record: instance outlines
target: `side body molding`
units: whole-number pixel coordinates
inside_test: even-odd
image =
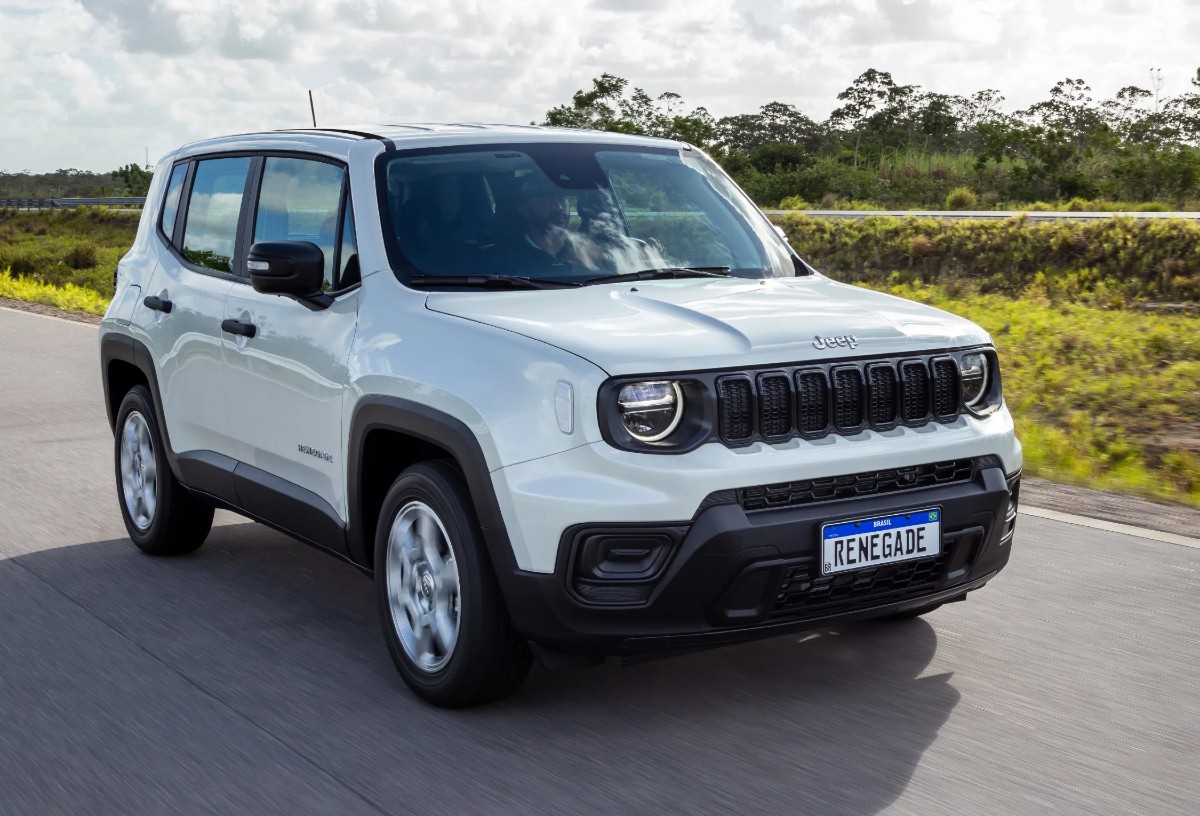
[[[369,570],[373,569],[371,554],[374,543],[366,529],[363,472],[364,448],[368,435],[374,430],[387,430],[407,435],[443,449],[455,459],[463,472],[489,552],[495,566],[512,563],[514,559],[484,453],[475,435],[467,425],[456,418],[416,402],[396,397],[368,396],[361,399],[354,409],[348,443],[349,550],[352,561]],[[389,485],[375,486],[385,492]]]

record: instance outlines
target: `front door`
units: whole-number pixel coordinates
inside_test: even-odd
[[[255,292],[245,277],[234,284],[226,299],[225,318],[253,328],[253,335],[227,333],[224,346],[226,418],[235,458],[243,464],[236,473],[240,504],[248,511],[321,545],[332,546],[347,518],[343,405],[348,378],[347,361],[356,326],[358,305],[357,260],[350,215],[344,203],[348,200],[345,168],[339,164],[312,159],[267,156],[262,163],[256,206],[249,209],[248,241],[309,241],[319,246],[325,257],[325,290],[335,298],[332,306],[315,312],[294,299]]]

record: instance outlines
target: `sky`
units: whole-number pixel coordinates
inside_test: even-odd
[[[703,105],[716,117],[754,112],[770,101],[788,102],[819,121],[837,105],[836,95],[868,67],[891,72],[898,83],[964,95],[986,88],[999,89],[1011,111],[1041,100],[1058,79],[1081,76],[1101,99],[1128,85],[1150,86],[1149,69],[1162,68],[1163,96],[1187,92],[1200,62],[1200,3],[1191,0],[516,0],[0,0],[0,170],[44,172],[62,168],[102,171],[157,158],[183,143],[229,132],[310,126],[307,90],[313,91],[318,124],[327,126],[387,122],[535,122],[605,71],[651,93],[678,92],[688,107]]]

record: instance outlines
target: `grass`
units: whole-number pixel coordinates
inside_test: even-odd
[[[1179,219],[1141,221],[1123,218],[1079,222],[1067,221],[1035,222],[1021,217],[996,221],[872,217],[856,220],[815,219],[799,214],[776,217],[794,248],[819,269],[839,279],[876,285],[934,281],[942,286],[1022,297],[1033,289],[1053,300],[1109,307],[1125,307],[1145,301],[1173,301],[1200,302],[1200,223]]]
[[[113,274],[117,263],[133,243],[139,217],[138,213],[118,212],[96,208],[78,208],[71,210],[20,211],[13,209],[0,209],[0,269],[9,269],[14,278],[57,286],[72,284],[90,289],[111,298]]]
[[[102,316],[107,308],[111,297],[100,294],[92,289],[70,283],[60,286],[50,284],[34,279],[13,277],[10,270],[6,269],[0,273],[0,298],[5,298],[54,306],[66,310]]]
[[[1025,447],[1026,473],[1057,481],[1200,505],[1200,316],[1150,313],[1127,308],[1150,298],[1200,303],[1200,225],[1183,222],[1138,222],[1122,220],[1089,223],[957,222],[912,219],[822,220],[789,215],[780,221],[797,250],[827,274],[948,310],[978,322],[992,334],[1001,355],[1006,397]],[[138,215],[96,211],[36,212],[0,211],[0,286],[0,297],[32,301],[92,314],[103,314],[110,296],[113,266],[133,241]]]
[[[1019,299],[996,294],[951,293],[943,286],[908,283],[870,287],[922,302],[972,319],[991,333],[999,351],[1006,399],[1025,448],[1026,473],[1056,481],[1200,505],[1200,322],[1200,317],[1108,310],[1075,303],[1053,303],[1037,291]]]

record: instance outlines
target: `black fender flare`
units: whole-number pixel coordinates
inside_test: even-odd
[[[366,570],[374,570],[370,554],[374,543],[366,538],[362,485],[362,463],[365,440],[371,431],[383,429],[408,435],[445,450],[455,459],[465,478],[490,556],[498,573],[515,565],[515,560],[484,453],[474,433],[461,420],[431,407],[404,398],[385,396],[364,396],[356,405],[352,415],[347,454],[348,541],[351,559]]]
[[[168,462],[175,477],[182,482],[180,468],[170,438],[168,426],[166,422],[157,374],[152,355],[147,347],[140,341],[130,336],[111,331],[104,334],[100,341],[101,372],[104,392],[105,405],[110,427],[115,434],[116,412],[113,405],[109,376],[110,364],[115,360],[133,365],[144,375],[151,394],[158,426],[163,438]]]

